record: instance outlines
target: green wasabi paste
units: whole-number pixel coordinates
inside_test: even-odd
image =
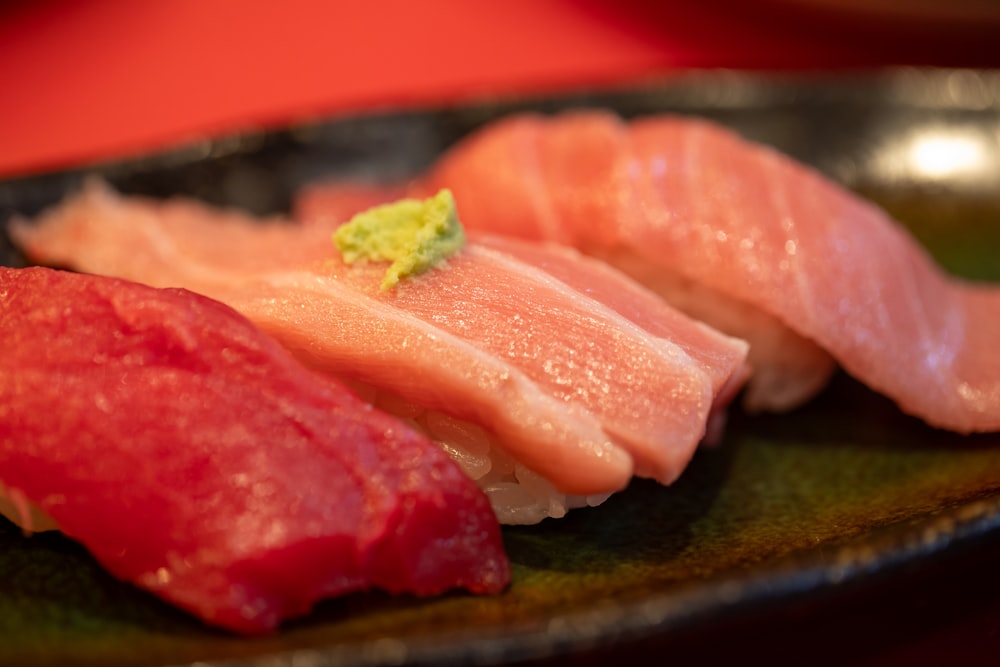
[[[358,214],[334,232],[333,241],[346,263],[350,264],[362,259],[373,261],[392,261],[380,286],[382,290],[391,289],[402,279],[420,274],[436,266],[462,248],[465,243],[465,234],[457,215],[454,199],[449,189],[443,189],[434,196],[424,200],[408,198],[372,208]]]

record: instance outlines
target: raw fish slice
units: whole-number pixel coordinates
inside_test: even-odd
[[[286,252],[305,259],[282,270],[269,269],[273,260],[255,223],[248,220],[243,231],[231,228],[226,238],[227,259],[199,251],[196,240],[211,237],[186,228],[183,238],[173,239],[169,211],[137,200],[118,200],[109,192],[92,189],[34,225],[16,225],[12,233],[36,261],[67,264],[86,271],[114,274],[159,285],[178,284],[206,293],[236,307],[314,366],[391,391],[421,405],[472,419],[498,434],[510,454],[564,491],[575,494],[607,493],[623,487],[634,470],[668,483],[677,477],[704,433],[720,376],[707,373],[703,361],[714,356],[727,364],[726,376],[742,371],[743,343],[722,336],[706,337],[702,326],[684,319],[688,329],[717,350],[694,360],[684,349],[656,336],[561,281],[511,257],[473,245],[449,260],[447,269],[430,273],[386,294],[378,291],[380,265],[344,267],[327,238],[328,259],[318,264],[293,248],[314,243],[315,227],[300,228],[301,240],[288,239]],[[205,208],[200,217],[206,227],[214,225],[212,212]],[[593,263],[582,263],[579,271],[593,270]],[[118,240],[111,248],[102,238]]]
[[[680,346],[652,336],[612,310],[515,257],[473,244],[449,261],[447,269],[430,273],[409,289],[399,289],[387,302],[515,366],[559,403],[581,407],[596,417],[603,431],[632,456],[636,474],[669,484],[679,476],[706,431],[707,418],[714,399],[712,380]],[[381,266],[370,266],[369,277],[354,267],[333,274],[338,282],[353,285],[358,292],[377,284]],[[728,364],[729,373],[742,362],[742,357]],[[368,288],[371,299],[380,296]]]
[[[479,245],[499,250],[537,267],[591,298],[601,302],[656,336],[672,341],[683,349],[711,378],[714,401],[705,439],[711,445],[723,436],[727,407],[744,386],[749,376],[749,369],[746,364],[748,346],[745,341],[725,336],[713,328],[691,319],[668,305],[655,294],[604,263],[586,259],[570,247],[550,244],[528,243],[513,238],[479,234],[473,237]],[[579,266],[584,260],[589,263],[588,271],[580,271]]]
[[[306,613],[317,599],[371,587],[427,595],[460,586],[479,593],[499,592],[510,579],[497,522],[484,495],[434,443],[362,401],[341,385],[302,367],[290,354],[227,306],[181,289],[160,290],[120,280],[37,268],[0,270],[0,337],[5,343],[0,362],[0,481],[8,498],[24,512],[30,502],[48,514],[66,534],[83,543],[108,571],[196,614],[207,622],[247,634],[272,630],[281,619]]]
[[[711,379],[717,399],[727,401],[740,388],[746,377],[740,366],[748,353],[745,341],[726,336],[700,322],[693,322],[689,317],[667,305],[653,293],[605,264],[589,259],[566,246],[523,242],[514,238],[480,234],[473,237],[478,246],[497,250],[537,267],[592,299],[601,302],[652,334],[672,341],[698,362]],[[585,262],[588,266],[587,271],[580,271],[580,265]]]
[[[671,299],[678,294],[711,324],[750,341],[751,393],[759,407],[787,408],[810,397],[824,383],[832,368],[826,353],[856,378],[894,400],[900,408],[932,425],[964,433],[1000,430],[1000,353],[994,341],[1000,340],[1000,289],[971,285],[943,273],[921,247],[883,212],[786,157],[704,121],[658,116],[627,124],[611,113],[584,111],[549,119],[526,114],[497,123],[460,144],[410,190],[416,194],[447,184],[461,203],[469,230],[564,242],[611,262]],[[729,328],[721,314],[732,304],[763,314],[751,319],[749,330]],[[756,380],[761,377],[781,400],[769,405]],[[316,210],[303,202],[301,211]]]
[[[1000,351],[992,341],[1000,340],[1000,289],[974,286],[945,275],[918,243],[882,211],[773,150],[745,142],[736,135],[705,122],[659,118],[632,123],[627,134],[640,176],[634,182],[633,194],[644,210],[670,211],[670,218],[646,216],[622,227],[623,244],[648,264],[678,266],[688,279],[763,309],[830,353],[845,370],[931,425],[961,432],[1000,430]],[[599,116],[583,115],[580,123],[607,123]],[[689,210],[677,202],[686,193]]]

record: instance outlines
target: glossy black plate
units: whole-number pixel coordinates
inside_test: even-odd
[[[700,452],[678,483],[668,489],[640,481],[599,508],[574,511],[564,520],[504,530],[515,579],[508,593],[488,599],[453,594],[427,600],[368,593],[327,602],[272,637],[246,640],[215,631],[103,573],[80,547],[55,534],[28,537],[0,521],[0,663],[37,665],[238,664],[270,665],[511,664],[519,661],[603,656],[690,631],[709,631],[735,619],[889,579],[917,564],[997,546],[1000,519],[1000,433],[968,437],[932,430],[842,375],[819,399],[790,415],[753,417],[735,411],[722,446]],[[459,137],[504,113],[527,108],[548,111],[581,105],[612,107],[627,116],[671,111],[708,117],[789,153],[882,204],[908,226],[950,272],[1000,283],[1000,76],[995,72],[896,70],[871,74],[781,75],[698,72],[637,87],[537,98],[482,101],[444,108],[396,110],[204,141],[156,156],[0,182],[0,225],[16,214],[30,215],[59,200],[91,173],[99,173],[125,192],[164,196],[183,194],[260,213],[286,210],[296,189],[309,181],[337,176],[398,178],[419,170]],[[18,266],[25,261],[0,234],[0,263]]]

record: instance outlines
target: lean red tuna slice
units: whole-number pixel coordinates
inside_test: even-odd
[[[49,515],[66,534],[82,543],[109,572],[193,613],[209,623],[243,633],[269,632],[284,618],[305,614],[318,599],[373,587],[428,596],[461,586],[475,593],[497,593],[510,581],[498,524],[485,496],[433,442],[365,403],[340,384],[311,371],[231,308],[184,290],[153,288],[121,280],[38,268],[0,269],[0,461],[0,480],[9,499],[26,514],[29,502]]]
[[[418,195],[446,184],[462,203],[469,230],[562,242],[615,265],[693,316],[750,343],[749,363],[754,370],[746,394],[751,408],[785,410],[808,400],[823,387],[837,364],[858,379],[895,401],[901,409],[934,426],[963,433],[1000,430],[1000,355],[993,341],[1000,340],[1000,291],[995,286],[971,284],[945,274],[915,240],[881,210],[780,153],[703,120],[657,115],[628,123],[606,111],[576,111],[553,117],[525,114],[497,122],[456,145],[420,182],[391,189]],[[326,208],[344,216],[352,199],[376,200],[377,188],[316,187],[302,195],[297,216],[316,219]]]
[[[496,435],[509,454],[568,494],[606,494],[623,488],[634,473],[671,483],[680,474],[702,437],[727,378],[742,373],[746,345],[673,313],[675,327],[684,327],[711,350],[698,358],[541,269],[502,251],[472,243],[444,266],[385,293],[378,289],[382,264],[344,266],[330,240],[331,227],[241,221],[192,202],[155,203],[118,196],[94,185],[35,223],[16,224],[12,232],[29,256],[39,262],[65,264],[84,271],[112,274],[157,285],[181,285],[227,302],[281,341],[311,366],[395,393],[422,406],[481,424]],[[608,269],[578,255],[579,272]],[[707,372],[706,360],[714,356],[728,370]],[[660,313],[667,308],[653,298]]]

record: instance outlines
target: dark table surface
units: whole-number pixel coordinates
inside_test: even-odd
[[[988,665],[1000,662],[1000,574],[996,571],[1000,558],[1000,536],[992,536],[974,546],[947,551],[932,560],[916,562],[886,576],[846,586],[827,595],[790,600],[740,616],[584,654],[538,661],[538,665],[670,664],[677,665],[765,664],[774,667],[809,665],[813,667],[837,666],[894,667],[932,665]]]

